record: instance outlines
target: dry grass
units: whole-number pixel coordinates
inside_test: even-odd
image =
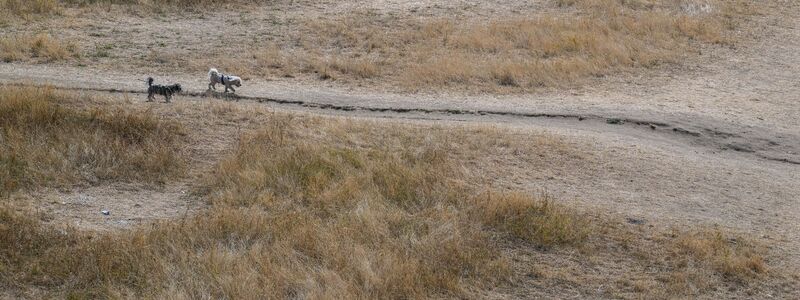
[[[239,34],[216,40],[198,39],[194,33],[177,27],[175,37],[161,42],[164,37],[129,39],[130,34],[136,37],[139,30],[114,29],[115,34],[96,38],[82,48],[95,48],[94,60],[77,62],[81,64],[100,64],[119,69],[122,57],[144,55],[143,59],[124,61],[121,66],[150,71],[155,67],[167,72],[204,72],[211,66],[247,79],[259,77],[295,77],[301,80],[330,80],[339,84],[374,85],[408,91],[447,89],[481,92],[524,92],[546,87],[571,87],[589,83],[597,78],[681,62],[708,45],[731,45],[736,41],[735,28],[754,7],[746,1],[602,0],[552,0],[552,6],[541,12],[503,12],[480,18],[435,15],[425,17],[369,11],[350,11],[346,13],[305,16],[289,12],[285,16],[250,14],[254,5],[276,5],[282,9],[299,10],[270,3],[235,2],[241,12],[237,25],[248,29]],[[139,8],[168,9],[172,7],[195,7],[201,15],[207,2],[203,0],[151,1],[113,1],[115,8],[104,13],[128,14]],[[2,42],[4,61],[21,60],[37,56],[30,46],[32,37],[6,38]],[[75,54],[67,43],[60,42],[67,51],[44,51],[54,54],[41,56],[51,60],[60,60]],[[106,44],[133,45],[132,49],[115,49],[123,56],[111,57],[109,52],[96,46]],[[93,9],[110,1],[89,2],[80,14],[93,15]],[[244,49],[230,53],[216,50],[230,48]],[[148,12],[132,12],[143,17],[153,15]],[[180,18],[207,17],[188,14]],[[261,32],[264,26],[269,26],[269,32]]]
[[[0,166],[0,195],[5,195],[16,190],[40,186],[66,186],[84,181],[93,182],[108,180],[139,180],[147,182],[159,182],[182,172],[184,162],[179,151],[181,128],[177,123],[160,121],[151,114],[98,108],[86,111],[64,107],[65,103],[82,101],[80,97],[60,93],[48,88],[25,88],[5,87],[0,89]]]
[[[527,288],[530,280],[554,290],[573,281],[562,281],[557,273],[531,278],[527,270],[559,267],[552,260],[532,258],[517,260],[519,251],[562,258],[577,257],[575,283],[592,291],[613,281],[609,278],[597,283],[585,280],[598,257],[627,269],[636,282],[607,297],[656,297],[710,295],[721,290],[736,292],[772,279],[775,272],[766,268],[765,249],[743,238],[720,231],[692,233],[653,233],[657,238],[595,215],[579,213],[545,196],[534,197],[526,193],[487,191],[471,182],[462,162],[498,148],[524,152],[527,146],[508,140],[501,131],[391,125],[271,114],[267,120],[252,120],[259,128],[240,137],[237,145],[205,178],[195,195],[210,202],[207,212],[120,232],[100,233],[80,232],[40,223],[40,215],[21,211],[11,201],[0,204],[0,287],[16,296],[39,297],[230,298],[288,297],[309,298],[381,298],[478,297],[499,288]],[[242,112],[228,103],[201,107],[220,117],[235,121]],[[561,149],[557,139],[529,136],[529,140],[554,151]],[[55,119],[71,119],[67,114]]]
[[[67,2],[82,4],[87,4],[106,3],[115,4],[136,5],[148,7],[159,7],[163,8],[165,7],[178,8],[195,7],[203,5],[220,4],[211,0],[165,0],[161,1],[147,0],[67,0]],[[244,0],[236,0],[224,3],[228,5],[233,4],[242,4],[263,3],[267,4],[272,1]]]
[[[253,298],[259,295],[275,295],[281,297],[422,297],[428,295],[465,295],[472,282],[483,285],[500,280],[507,274],[505,262],[489,239],[490,232],[469,221],[469,210],[464,209],[467,189],[455,179],[444,175],[455,170],[440,149],[410,150],[396,153],[387,149],[359,150],[305,142],[292,127],[292,120],[279,118],[262,131],[244,137],[231,157],[223,161],[209,179],[207,194],[214,207],[207,213],[187,220],[161,224],[156,228],[86,240],[71,233],[63,238],[37,238],[55,233],[8,211],[4,211],[0,236],[6,248],[2,253],[15,264],[2,268],[7,283],[33,283],[47,288],[60,287],[66,293],[97,296],[129,295]],[[71,276],[67,270],[85,270]],[[24,233],[13,228],[27,228]]]
[[[48,62],[64,60],[71,58],[79,57],[78,46],[73,42],[56,39],[47,34],[41,33],[36,35],[0,36],[0,57],[4,62],[21,61],[31,59],[37,62]]]
[[[475,208],[480,221],[489,226],[517,238],[536,243],[541,246],[546,246],[567,244],[578,245],[585,241],[591,229],[591,224],[583,220],[573,211],[568,210],[564,207],[555,203],[545,194],[538,199],[522,194],[504,194],[494,195],[487,193],[478,199]]]
[[[64,7],[73,6],[78,6],[82,7],[89,6],[104,6],[107,8],[112,5],[122,5],[145,10],[152,12],[160,12],[168,10],[173,10],[202,7],[201,6],[220,3],[209,0],[165,0],[161,1],[149,0],[45,0],[0,0],[0,8],[6,9],[10,15],[26,17],[34,15],[45,15],[63,12]],[[237,4],[241,5],[246,4],[261,3],[263,2],[252,0],[238,0],[236,1],[228,1],[225,5]]]
[[[256,75],[274,74],[271,69],[277,69],[294,76],[296,72],[311,74],[323,79],[359,80],[370,78],[385,80],[412,90],[436,88],[446,86],[487,91],[531,90],[538,87],[571,85],[595,77],[599,77],[637,68],[648,68],[678,61],[699,44],[731,44],[734,39],[730,31],[749,6],[744,1],[713,1],[701,3],[672,1],[640,1],[595,0],[591,1],[558,1],[563,5],[573,5],[579,12],[572,14],[515,17],[499,20],[473,22],[449,18],[408,20],[388,18],[368,13],[354,14],[338,19],[317,19],[307,21],[300,39],[292,43],[300,46],[284,45],[281,51],[273,45],[267,50],[255,50],[253,56],[258,58],[254,67],[238,67]],[[271,68],[258,68],[265,64]]]
[[[649,268],[663,268],[667,271],[657,275],[652,282],[635,289],[651,298],[672,298],[676,296],[690,296],[695,297],[727,289],[737,289],[744,286],[749,288],[747,293],[752,293],[765,283],[777,287],[775,291],[780,291],[782,285],[790,286],[794,284],[784,271],[770,271],[763,255],[767,253],[764,246],[746,237],[717,229],[698,229],[682,232],[675,232],[654,238],[654,242],[642,243],[647,248],[639,248],[640,255],[654,263]]]
[[[767,269],[762,255],[763,251],[759,251],[758,246],[745,239],[727,236],[718,230],[710,230],[691,233],[685,233],[677,239],[677,250],[679,255],[689,257],[694,259],[696,263],[700,263],[707,264],[724,276],[737,280],[747,280],[764,274]]]
[[[797,278],[791,278],[791,271],[768,268],[765,256],[767,252],[765,246],[743,235],[715,228],[702,228],[683,231],[675,230],[670,233],[660,231],[651,236],[639,230],[631,231],[617,227],[609,234],[606,227],[603,235],[616,242],[610,243],[602,238],[597,242],[588,242],[597,247],[591,250],[590,255],[606,256],[615,251],[622,251],[635,258],[632,264],[625,263],[625,259],[616,258],[617,266],[627,271],[620,278],[614,279],[613,295],[617,298],[628,298],[665,299],[706,297],[729,298],[734,295],[723,296],[725,291],[742,291],[748,296],[768,290],[772,293],[785,293],[791,290],[786,288],[797,284]],[[599,227],[607,226],[616,227],[617,225],[604,224]],[[609,282],[612,278],[607,278],[602,282]],[[598,231],[593,231],[591,235],[597,235]]]
[[[24,16],[57,13],[61,10],[57,0],[0,0],[0,17],[5,18],[9,18],[12,16]]]

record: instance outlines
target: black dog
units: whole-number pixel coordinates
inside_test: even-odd
[[[182,91],[180,84],[175,84],[166,86],[160,85],[153,85],[154,80],[152,77],[148,77],[147,84],[148,82],[148,103],[154,100],[156,94],[165,96],[166,102],[169,103],[171,98],[173,94],[178,93]]]

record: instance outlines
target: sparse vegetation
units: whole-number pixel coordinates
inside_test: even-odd
[[[732,36],[727,30],[732,27],[744,2],[709,2],[707,11],[697,11],[671,1],[568,1],[581,11],[577,15],[553,16],[512,17],[507,19],[473,22],[448,18],[429,20],[394,20],[387,22],[372,14],[358,14],[339,19],[308,21],[299,56],[320,54],[333,57],[325,64],[338,72],[331,77],[350,77],[358,78],[379,76],[413,90],[444,86],[473,87],[486,91],[502,89],[528,90],[536,87],[570,85],[590,77],[606,76],[628,68],[648,68],[679,59],[693,46],[691,41],[718,44],[732,43]],[[363,76],[363,72],[352,72],[352,68],[337,68],[340,61],[377,61],[372,66],[371,76]],[[284,55],[285,60],[280,65],[304,60]],[[298,69],[319,72],[318,67]]]
[[[98,58],[106,58],[111,56],[111,51],[114,47],[114,45],[112,44],[106,44],[102,45],[98,44],[95,44],[94,48],[94,52],[92,54],[93,57]]]
[[[676,295],[696,296],[724,288],[730,288],[759,286],[758,282],[774,280],[780,283],[785,275],[779,272],[770,272],[766,266],[764,255],[766,251],[763,246],[745,237],[716,229],[697,229],[688,231],[668,233],[655,238],[655,242],[650,244],[651,249],[647,256],[654,260],[664,259],[666,263],[662,266],[671,270],[657,276],[658,280],[662,283],[666,290],[655,289],[649,286],[648,294],[664,298],[670,298]]]
[[[77,44],[73,42],[67,42],[53,38],[50,35],[41,33],[36,35],[4,36],[0,37],[0,57],[4,62],[21,61],[28,59],[32,59],[38,62],[49,62],[63,60],[79,56]]]
[[[184,161],[179,154],[181,127],[176,123],[160,121],[150,114],[96,108],[85,111],[64,107],[64,103],[81,99],[46,88],[26,88],[4,87],[0,89],[0,196],[6,196],[15,190],[40,186],[65,186],[82,182],[94,182],[106,180],[139,180],[147,182],[158,182],[181,173]]]
[[[567,244],[578,245],[585,241],[590,231],[590,223],[583,220],[574,212],[567,210],[562,206],[555,203],[546,194],[537,199],[521,194],[499,194],[494,196],[489,192],[478,198],[475,208],[479,218],[483,223],[513,237],[532,242],[542,246],[547,246]]]
[[[182,8],[195,8],[203,5],[218,4],[210,0],[169,0],[163,1],[141,0],[0,0],[0,17],[5,18],[19,17],[26,18],[43,15],[44,16],[61,13],[65,7],[75,7],[102,6],[107,8],[113,5],[122,5],[145,10],[149,12],[160,12]],[[228,2],[225,4],[254,4],[263,2],[252,0],[237,0]]]
[[[291,15],[284,20],[271,20],[269,33],[244,30],[241,37],[227,37],[221,40],[203,40],[204,47],[186,46],[184,39],[171,39],[168,48],[163,37],[123,41],[135,45],[137,51],[126,55],[146,55],[145,59],[133,61],[122,67],[145,68],[160,67],[171,72],[182,70],[186,72],[205,71],[211,65],[246,79],[261,77],[287,77],[302,80],[330,80],[343,85],[355,83],[392,87],[406,91],[418,91],[447,88],[477,92],[524,92],[546,87],[570,87],[582,85],[600,77],[679,62],[706,45],[731,45],[736,41],[735,28],[754,9],[747,1],[595,0],[568,1],[552,0],[551,7],[541,12],[499,13],[495,16],[476,18],[453,16],[397,16],[369,11],[357,11],[309,17]],[[5,38],[3,60],[9,61],[38,56],[24,39]],[[110,1],[116,4],[140,7],[199,7],[206,0],[154,1]],[[114,45],[106,37],[85,46],[97,58],[110,57],[110,50],[101,45]],[[47,60],[60,60],[75,54],[68,45],[48,48],[67,50],[45,51]],[[243,14],[240,26],[254,28],[248,24],[261,16]],[[117,60],[95,60],[95,64],[114,64],[115,69],[121,66]],[[243,51],[217,51],[240,45]],[[255,5],[249,1],[236,2],[243,7]],[[80,2],[89,5],[108,1]]]
[[[410,90],[424,90],[446,86],[494,92],[529,90],[541,87],[574,85],[594,77],[601,77],[634,68],[650,68],[682,59],[700,43],[730,45],[735,39],[731,31],[750,6],[744,1],[713,1],[701,4],[681,3],[673,1],[610,1],[558,1],[559,5],[576,7],[578,12],[556,16],[542,15],[473,21],[447,17],[441,18],[396,19],[370,13],[353,13],[343,18],[305,20],[300,40],[277,47],[273,44],[266,50],[253,50],[253,62],[241,61],[230,67],[251,76],[312,74],[319,79],[351,80],[380,79]]]
[[[270,114],[265,120],[252,120],[259,128],[240,137],[236,147],[207,174],[193,195],[210,203],[205,212],[124,231],[100,233],[79,231],[41,223],[42,215],[19,209],[12,201],[0,202],[0,287],[15,296],[48,297],[256,298],[262,296],[314,298],[318,297],[359,298],[479,297],[488,291],[523,285],[529,280],[555,287],[572,282],[542,270],[564,267],[536,255],[579,257],[580,263],[570,265],[578,281],[598,260],[618,263],[632,283],[609,288],[604,278],[608,297],[668,297],[678,295],[709,295],[722,287],[734,292],[760,286],[762,279],[781,280],[780,273],[767,269],[766,249],[748,239],[721,231],[673,232],[644,231],[604,219],[603,215],[579,213],[548,197],[516,192],[487,191],[471,182],[461,161],[495,147],[521,147],[491,130],[455,130],[443,128],[418,128],[414,125],[392,125]],[[56,126],[62,136],[84,131],[109,143],[131,143],[135,136],[156,144],[151,138],[168,125],[128,113],[88,112],[60,107],[63,96],[46,89],[8,89],[3,89],[3,128],[24,128],[39,137]],[[200,109],[231,120],[243,113],[230,104],[204,104]],[[140,168],[118,168],[121,178],[136,178],[142,174]],[[530,139],[557,152],[558,142],[544,137]],[[52,149],[61,149],[59,139],[47,136]],[[486,137],[469,140],[460,135]],[[588,287],[594,282],[579,282]]]
[[[767,270],[763,256],[756,245],[752,245],[749,240],[728,236],[718,230],[709,230],[690,233],[686,233],[679,237],[677,241],[677,250],[680,255],[684,255],[694,259],[698,263],[708,264],[718,272],[725,276],[735,280],[747,280],[764,274]]]
[[[8,18],[13,15],[20,16],[47,14],[57,12],[61,9],[57,0],[0,0],[0,18]]]

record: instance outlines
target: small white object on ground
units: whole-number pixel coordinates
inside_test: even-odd
[[[110,215],[110,211],[106,210],[102,210],[101,213],[104,215]]]

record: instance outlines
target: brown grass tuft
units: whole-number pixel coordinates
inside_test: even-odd
[[[717,229],[705,231],[685,233],[677,238],[677,252],[695,261],[695,263],[708,264],[716,271],[728,278],[742,281],[763,275],[767,270],[761,249],[751,241],[745,238],[727,235]]]
[[[489,193],[484,193],[477,199],[476,212],[478,219],[485,224],[514,237],[535,243],[541,246],[548,246],[569,244],[578,245],[586,239],[590,230],[590,224],[580,219],[577,214],[568,210],[564,207],[556,204],[546,195],[538,199],[524,194],[505,194],[493,195]]]
[[[60,12],[60,7],[57,0],[0,0],[0,15],[5,14],[9,14],[13,16],[21,16],[45,14],[57,13]]]
[[[94,109],[86,111],[69,108],[62,103],[80,100],[73,96],[56,92],[48,88],[27,88],[5,87],[0,89],[0,170],[0,194],[5,194],[21,188],[49,185],[63,186],[85,181],[94,182],[98,180],[142,180],[148,182],[157,182],[181,173],[184,164],[179,152],[181,128],[177,123],[159,121],[152,114],[127,112],[119,110]]]
[[[63,60],[79,56],[77,44],[70,42],[65,42],[54,38],[46,34],[38,34],[33,36],[6,36],[0,37],[0,58],[5,62],[19,61],[29,59],[33,59],[39,62],[47,62]]]
[[[359,78],[370,78],[378,76],[380,72],[380,67],[374,62],[368,59],[353,59],[347,58],[345,59],[336,59],[329,63],[330,67],[338,72]]]

